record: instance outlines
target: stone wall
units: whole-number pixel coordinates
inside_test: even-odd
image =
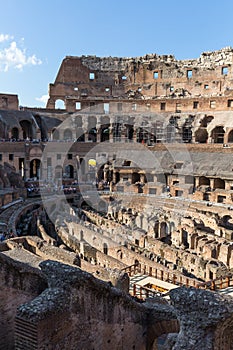
[[[22,349],[27,342],[27,335],[24,337],[21,335],[25,324],[29,322],[36,325],[38,344],[39,348],[54,349],[101,349],[131,349],[140,350],[147,349],[147,330],[150,324],[164,320],[175,319],[173,309],[168,307],[152,307],[147,309],[143,304],[138,304],[127,295],[101,281],[99,281],[90,275],[78,269],[74,269],[65,265],[61,265],[51,261],[48,261],[41,264],[42,271],[46,274],[49,280],[49,288],[45,291],[36,299],[29,303],[22,305],[18,310],[16,322],[16,339],[17,349]],[[150,320],[154,314],[154,320],[149,321],[149,311],[151,311]],[[33,348],[28,346],[28,350]]]
[[[47,288],[47,281],[40,271],[30,266],[26,263],[20,263],[1,253],[0,258],[0,307],[1,311],[0,316],[0,348],[12,350],[14,349],[14,324],[18,306],[25,302],[29,302]]]

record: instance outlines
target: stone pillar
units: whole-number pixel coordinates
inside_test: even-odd
[[[97,143],[101,142],[101,128],[100,127],[96,127],[96,133],[97,131],[96,138],[96,142],[99,142]]]
[[[214,189],[214,179],[210,179],[210,188],[213,189]]]
[[[110,124],[109,129],[109,142],[112,143],[113,143],[113,128],[112,124]]]
[[[198,188],[199,186],[199,177],[195,177],[195,188]]]
[[[134,127],[133,136],[133,142],[135,142],[136,144],[137,140],[137,128]]]

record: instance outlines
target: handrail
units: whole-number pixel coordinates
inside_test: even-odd
[[[132,296],[136,297],[143,300],[143,299],[151,297],[160,296],[160,297],[163,296],[163,297],[167,296],[167,293],[162,293],[158,291],[154,290],[154,291],[148,288],[135,283],[134,283],[132,287],[132,291],[131,292]]]
[[[197,280],[185,276],[174,274],[176,273],[172,272],[156,268],[156,267],[149,266],[140,264],[141,263],[137,263],[126,267],[120,270],[127,272],[129,276],[130,277],[136,274],[137,273],[141,273],[148,276],[153,277],[165,282],[171,283],[178,286],[195,287],[197,287]]]
[[[205,282],[197,284],[197,288],[201,289],[218,290],[226,288],[233,286],[233,275],[230,275],[226,277],[223,277],[215,279]]]

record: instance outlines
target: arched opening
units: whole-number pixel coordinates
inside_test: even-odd
[[[125,136],[127,140],[133,140],[134,129],[133,126],[129,125],[126,125],[126,132]]]
[[[214,143],[223,143],[224,141],[224,136],[225,132],[223,126],[217,126],[212,130],[211,135],[212,139]]]
[[[136,139],[138,143],[143,143],[147,144],[148,142],[148,131],[144,128],[141,127],[137,129]]]
[[[219,178],[215,178],[217,179],[214,179],[214,189],[225,189],[225,181]]]
[[[229,143],[233,143],[233,130],[231,130],[228,135],[228,141]]]
[[[103,253],[107,255],[108,255],[108,247],[106,243],[104,243],[103,246]]]
[[[77,142],[84,142],[85,140],[85,134],[83,129],[82,128],[78,128],[77,131]]]
[[[192,132],[191,127],[183,127],[182,138],[184,142],[189,143],[192,141]]]
[[[122,124],[120,123],[113,123],[112,128],[113,126],[113,141],[116,142],[120,142],[121,140],[121,132]]]
[[[97,121],[96,117],[92,116],[91,115],[88,119],[88,130],[90,130],[94,128],[96,128]]]
[[[59,134],[59,130],[58,129],[54,129],[52,132],[52,140],[59,140],[59,136],[60,138]]]
[[[97,138],[97,133],[96,128],[93,128],[89,130],[88,135],[88,141],[96,142]]]
[[[152,145],[156,143],[156,127],[152,127],[150,130],[149,137],[149,145]]]
[[[166,142],[168,142],[169,143],[174,141],[175,140],[176,130],[175,126],[176,124],[175,119],[172,118],[174,117],[171,117],[168,126],[167,124],[166,133]],[[157,129],[157,133],[160,133],[161,136],[160,137],[161,139],[162,133],[162,129]]]
[[[199,186],[210,186],[210,179],[206,177],[202,176],[199,178]]]
[[[84,176],[86,167],[85,164],[85,160],[84,158],[80,158],[78,163],[77,165],[79,170],[82,176],[83,174]]]
[[[135,184],[136,182],[140,182],[140,174],[134,172],[132,175],[132,184]]]
[[[101,128],[101,142],[104,142],[109,140],[110,126],[110,124],[104,124],[106,125],[102,125]]]
[[[13,127],[15,128],[12,128],[11,133],[11,139],[16,140],[20,139],[19,138],[19,131],[17,127]]]
[[[177,319],[171,319],[169,320],[160,322],[155,320],[154,324],[150,325],[148,332],[148,349],[171,349],[172,347],[175,343],[176,339],[176,335],[178,334],[179,330],[179,323]],[[169,342],[169,346],[167,342],[167,341],[169,336]],[[171,337],[174,337],[174,343],[171,338]]]
[[[26,120],[22,120],[24,121],[20,121],[20,126],[22,127],[23,135],[23,139],[31,139],[29,140],[33,139],[33,133],[32,126],[31,122],[30,122]]]
[[[74,169],[73,165],[69,165],[71,164],[67,165],[66,165],[64,169],[63,177],[68,178],[74,178]]]
[[[63,135],[63,139],[66,140],[72,140],[72,130],[68,129],[65,129]]]
[[[166,222],[161,222],[160,227],[160,238],[166,237],[168,233],[168,227]]]
[[[30,161],[30,178],[33,178],[40,179],[41,175],[41,161],[38,159],[34,159]]]
[[[40,129],[41,135],[41,139],[44,141],[48,139],[47,126],[44,120],[44,118],[39,115],[35,115],[35,118],[38,125]]]
[[[196,130],[195,135],[195,141],[199,143],[206,143],[208,139],[208,134],[207,130],[203,128],[198,128],[200,129]]]
[[[156,222],[154,226],[154,238],[159,238],[159,222]]]
[[[77,129],[78,128],[82,128],[82,123],[83,125],[82,118],[83,117],[79,116],[77,117],[76,117],[75,121]]]
[[[114,174],[115,178],[115,183],[117,184],[120,180],[120,173],[119,172],[115,172]]]
[[[61,99],[57,99],[55,102],[55,109],[65,109],[65,104],[63,100]]]

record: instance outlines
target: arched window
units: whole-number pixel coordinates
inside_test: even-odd
[[[63,135],[63,139],[66,140],[72,140],[72,131],[69,129],[65,129]]]
[[[31,159],[30,166],[30,178],[35,178],[40,179],[41,175],[41,161],[38,159],[33,159],[32,161]]]
[[[198,128],[200,129],[196,130],[195,135],[195,141],[199,143],[206,143],[208,139],[208,133],[206,129],[204,128]]]
[[[65,109],[65,105],[63,100],[59,99],[57,99],[55,103],[55,109]]]
[[[217,126],[212,130],[211,135],[212,138],[214,143],[223,143],[224,141],[224,136],[225,132],[223,126]]]
[[[228,135],[228,141],[229,143],[233,143],[233,130],[231,130]]]
[[[30,122],[27,120],[23,120],[21,121],[20,122],[20,126],[22,127],[23,135],[23,139],[28,139],[26,138],[32,139],[33,137],[33,133],[32,126],[31,122]]]
[[[210,179],[204,176],[201,176],[199,179],[199,186],[210,186]]]
[[[74,167],[71,165],[66,165],[64,170],[63,177],[69,178],[73,178],[74,176]]]
[[[11,133],[11,138],[17,140],[19,139],[19,131],[17,127],[13,127],[15,128],[12,128]]]

